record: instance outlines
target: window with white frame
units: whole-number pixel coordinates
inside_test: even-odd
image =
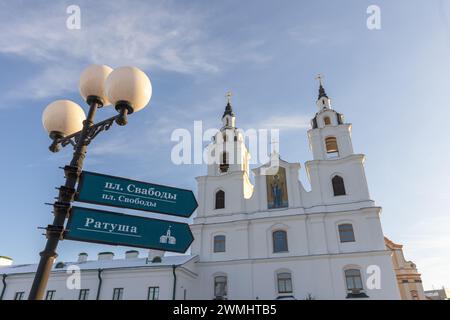
[[[277,230],[272,233],[273,247],[273,251],[274,253],[283,252],[287,252],[288,250],[287,236],[287,232],[283,230]]]
[[[291,293],[292,293],[293,289],[292,288],[292,280],[291,273],[287,272],[281,272],[277,274],[277,279],[278,293],[282,294]]]
[[[79,296],[79,300],[88,300],[89,293],[89,289],[80,289]]]
[[[214,237],[214,252],[217,253],[221,252],[225,252],[226,246],[226,239],[225,235],[217,235],[215,236]]]
[[[359,269],[348,269],[346,270],[345,271],[345,275],[347,291],[350,293],[360,293],[363,289],[363,285],[361,275],[361,273]]]
[[[46,294],[46,296],[45,300],[53,300],[55,296],[56,291],[54,290],[48,290]]]
[[[114,288],[113,291],[113,296],[112,300],[122,300],[123,298],[123,294],[124,288]]]
[[[22,292],[16,292],[14,296],[14,300],[23,300],[24,298],[25,292],[21,291]]]
[[[159,300],[159,289],[161,289],[157,286],[151,286],[153,287],[149,287],[148,294],[148,300]]]
[[[215,299],[220,300],[226,299],[227,295],[227,277],[222,275],[220,276],[218,276],[214,277],[214,293]]]
[[[349,223],[339,224],[338,228],[340,240],[341,243],[350,242],[355,242],[355,238],[354,234],[353,225]]]

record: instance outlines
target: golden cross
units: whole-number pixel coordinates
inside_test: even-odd
[[[319,80],[320,85],[322,86],[322,82],[323,76],[320,74],[318,74],[316,78],[314,79]]]
[[[231,98],[232,94],[229,90],[226,94],[226,96],[228,104],[232,103],[231,102]]]

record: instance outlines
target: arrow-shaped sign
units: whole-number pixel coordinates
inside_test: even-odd
[[[102,205],[112,206],[153,212],[183,217],[190,217],[198,205],[193,192],[189,190],[154,184],[91,172],[83,171],[81,175],[75,199],[77,201]]]
[[[183,253],[188,249],[194,238],[188,224],[170,221],[133,216],[111,212],[78,207],[72,207],[71,212],[66,228],[64,239],[113,245],[119,245],[153,249]]]

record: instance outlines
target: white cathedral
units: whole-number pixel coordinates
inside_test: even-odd
[[[239,161],[230,161],[228,152],[224,150],[220,163],[208,164],[207,175],[197,177],[199,206],[191,228],[194,239],[190,255],[168,256],[150,249],[148,257],[139,257],[138,251],[129,250],[124,259],[116,259],[111,251],[100,253],[97,260],[89,260],[83,252],[76,262],[60,262],[55,264],[47,287],[46,299],[288,299],[400,299],[399,290],[391,258],[391,251],[386,248],[380,220],[381,209],[370,197],[364,169],[364,154],[354,154],[351,137],[351,124],[345,122],[341,114],[332,109],[330,101],[321,83],[317,104],[318,110],[311,122],[308,137],[313,156],[305,165],[312,191],[306,191],[299,179],[300,163],[287,163],[279,158],[279,169],[272,174],[267,174],[268,164],[250,171],[248,152],[242,135],[235,125],[235,115],[229,102],[222,117],[223,127],[214,138],[210,147],[230,151],[230,144]],[[26,299],[37,265],[14,265],[8,257],[0,257],[0,299]],[[81,282],[76,289],[67,285],[74,267],[81,269]]]

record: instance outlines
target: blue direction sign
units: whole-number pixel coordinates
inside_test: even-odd
[[[153,249],[183,253],[188,249],[194,238],[188,224],[170,221],[140,217],[105,211],[78,207],[72,207],[71,212],[66,228],[64,239],[106,244],[113,245],[119,245]]]
[[[193,192],[189,190],[154,184],[132,180],[124,178],[84,171],[81,174],[75,199],[77,201],[102,205],[112,206],[159,213],[183,217],[190,217],[198,205]]]

